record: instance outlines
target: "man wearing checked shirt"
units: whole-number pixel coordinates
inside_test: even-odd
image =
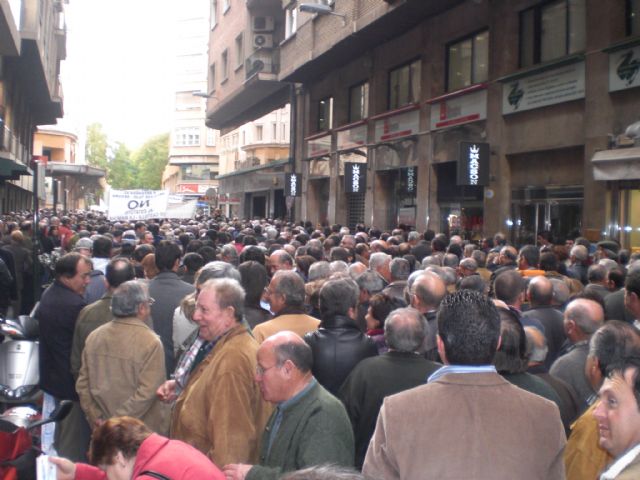
[[[257,354],[257,366],[255,379],[265,400],[277,406],[268,422],[263,435],[259,465],[229,464],[224,467],[225,477],[232,480],[277,479],[285,472],[322,464],[334,464],[351,467],[354,461],[354,440],[350,422],[343,404],[316,381],[311,372],[313,359],[310,347],[295,332],[283,331],[268,338],[262,343]]]

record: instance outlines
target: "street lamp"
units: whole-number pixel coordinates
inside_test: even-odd
[[[342,18],[343,26],[346,26],[346,15],[334,12],[331,6],[325,4],[313,3],[303,3],[299,5],[299,11],[309,13],[314,13],[320,15],[332,15],[337,16]]]

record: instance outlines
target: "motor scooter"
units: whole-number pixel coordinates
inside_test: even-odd
[[[0,319],[0,335],[5,337],[4,342],[0,343],[0,407],[2,411],[10,405],[21,404],[37,404],[42,394],[39,388],[39,325],[37,320],[29,315],[20,315],[17,320],[5,319]]]
[[[42,425],[63,420],[68,414],[72,408],[73,402],[63,399],[47,419],[32,420],[40,415],[37,411],[28,407],[21,406],[12,408],[0,415],[0,480],[36,480],[36,459],[41,452],[39,446],[40,438],[36,429]]]

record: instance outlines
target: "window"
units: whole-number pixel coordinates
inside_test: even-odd
[[[333,99],[332,97],[328,97],[323,99],[318,102],[318,118],[317,125],[318,131],[323,131],[332,129],[332,121]]]
[[[276,123],[272,123],[272,139],[271,139],[274,143],[277,139],[277,125]]]
[[[420,81],[421,75],[420,73],[421,63],[420,59],[413,62],[390,71],[389,76],[389,109],[396,109],[412,103],[418,102],[420,97]]]
[[[262,141],[263,137],[263,126],[261,125],[256,125],[256,131],[255,129],[256,135],[256,141]]]
[[[175,128],[175,138],[174,145],[178,147],[183,146],[200,146],[200,127],[184,127],[182,128]]]
[[[358,121],[368,117],[369,84],[366,82],[350,88],[349,93],[349,121],[352,122]]]
[[[243,64],[244,60],[243,39],[243,35],[241,34],[236,37],[235,41],[236,57],[236,68],[241,67]]]
[[[223,4],[223,14],[227,14],[226,13],[229,9],[231,5],[231,0],[222,0]]]
[[[586,45],[585,8],[585,0],[554,0],[523,11],[520,15],[520,67],[526,67],[545,62],[584,50]]]
[[[227,80],[228,76],[228,50],[225,49],[222,53],[221,56],[221,81],[223,82]]]
[[[200,164],[190,164],[186,165],[181,165],[180,169],[181,171],[181,180],[213,180],[217,174],[217,171],[213,169],[217,166],[214,165]]]
[[[286,137],[287,129],[287,125],[283,123],[281,125],[281,140],[284,142],[288,141],[287,140],[287,135]]]
[[[214,62],[209,68],[208,84],[208,88],[209,92],[214,92],[216,88],[216,67]]]
[[[627,23],[626,27],[627,29],[627,35],[640,35],[640,0],[627,0],[627,10],[626,15]]]
[[[217,22],[217,10],[218,0],[211,0],[210,7],[210,29],[212,29],[216,26]]]
[[[288,38],[294,34],[297,30],[297,13],[298,11],[294,4],[285,10],[286,17],[285,20],[285,38]]]
[[[246,132],[244,129],[242,132],[242,146],[246,145]]]
[[[452,91],[488,80],[488,61],[489,51],[488,47],[489,37],[488,31],[484,31],[462,40],[451,44],[447,48],[447,60],[448,64],[447,79],[447,91]]]
[[[215,146],[216,144],[216,133],[215,129],[207,128],[206,141],[206,145],[209,146]]]

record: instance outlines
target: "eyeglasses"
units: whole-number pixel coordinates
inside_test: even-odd
[[[151,297],[150,296],[147,300],[148,305],[150,306],[154,304],[155,303],[155,299]]]
[[[256,365],[256,374],[259,376],[263,376],[267,370],[268,371],[270,369],[279,366],[276,364],[273,365],[269,367],[265,368],[259,365]]]

